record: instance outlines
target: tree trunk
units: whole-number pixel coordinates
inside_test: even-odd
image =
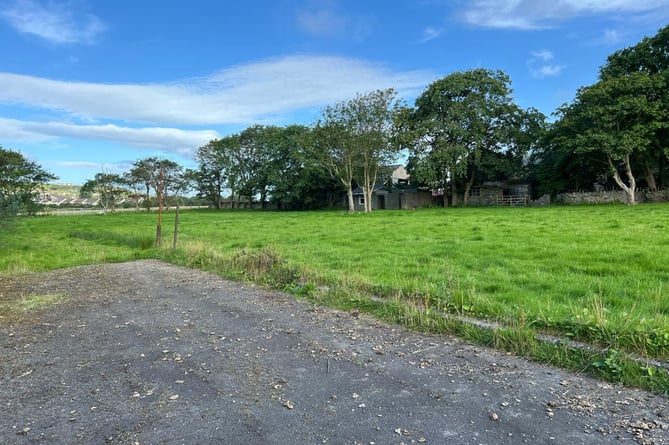
[[[613,174],[614,179],[617,184],[623,189],[627,196],[627,205],[636,205],[635,195],[636,185],[636,181],[631,169],[630,158],[628,153],[624,158],[624,162],[626,174],[630,185],[625,184],[621,177],[610,156],[608,157],[609,165]]]
[[[457,187],[456,183],[455,178],[451,178],[451,195],[452,193],[451,201],[451,205],[455,208],[458,204]]]
[[[372,199],[374,188],[374,182],[372,182],[371,177],[367,171],[365,171],[364,178],[363,192],[364,200],[364,209],[365,213],[370,213],[372,210]]]
[[[150,194],[150,185],[149,183],[145,183],[146,192],[145,195],[145,199],[147,213],[151,211]]]
[[[469,198],[470,192],[474,182],[474,176],[473,174],[467,182],[466,182],[463,200],[463,204],[466,208],[467,207],[469,203]]]
[[[347,187],[348,205],[348,210],[349,214],[351,214],[355,212],[355,205],[353,196],[353,192],[351,184],[350,183]]]
[[[645,179],[647,183],[648,187],[650,191],[657,191],[657,186],[652,168],[648,165],[645,165]]]

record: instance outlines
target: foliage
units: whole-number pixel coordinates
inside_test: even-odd
[[[118,201],[127,195],[126,183],[124,178],[121,175],[101,172],[96,174],[94,178],[87,181],[82,186],[80,192],[80,196],[91,196],[94,194],[98,196],[100,200],[100,204],[105,211],[115,211]]]
[[[198,149],[196,156],[199,165],[194,174],[194,180],[199,196],[212,202],[216,208],[224,208],[224,192],[229,192],[230,207],[250,206],[257,200],[263,208],[269,203],[275,203],[279,209],[311,209],[331,206],[339,193],[340,187],[333,182],[325,167],[319,163],[318,157],[314,155],[312,129],[297,125],[282,127],[256,125],[246,129],[240,133],[227,136],[221,139],[211,141]]]
[[[232,171],[232,153],[237,150],[238,142],[236,135],[232,135],[219,139],[213,140],[206,144],[198,148],[195,158],[198,163],[198,168],[195,173],[194,177],[198,196],[213,203],[215,208],[219,209],[223,208],[223,194],[224,190],[229,189],[231,193],[231,200],[236,196],[237,184],[236,176]]]
[[[564,135],[559,140],[561,144],[577,154],[593,152],[601,153],[608,163],[611,174],[618,185],[627,192],[629,203],[634,204],[634,193],[636,189],[636,176],[632,169],[633,157],[647,158],[658,131],[667,127],[669,116],[665,113],[669,110],[657,96],[664,96],[667,88],[666,80],[663,76],[640,73],[634,73],[627,76],[608,77],[591,86],[580,89],[574,102],[569,106],[562,109],[560,119],[556,131],[562,131]],[[619,170],[620,166],[624,172],[625,181]]]
[[[0,146],[0,220],[6,220],[19,213],[34,214],[42,208],[37,202],[40,192],[48,182],[57,179],[54,175],[46,171],[38,164],[28,159],[19,152],[5,149]]]
[[[273,166],[273,181],[270,202],[275,203],[279,209],[304,210],[332,207],[339,198],[341,193],[341,187],[337,180],[332,177],[327,170],[320,162],[314,151],[312,132],[310,128],[296,125],[292,125],[281,129],[275,133],[273,142],[274,148],[277,152]]]
[[[323,163],[334,177],[338,179],[346,189],[350,214],[356,210],[353,200],[353,186],[355,182],[361,185],[364,197],[365,212],[371,212],[372,194],[374,190],[379,170],[394,160],[399,147],[394,142],[398,139],[394,133],[399,127],[395,125],[394,120],[400,104],[393,89],[374,91],[347,101],[343,101],[324,109],[314,131],[314,140],[316,149]]]
[[[141,201],[148,211],[162,199],[165,206],[180,205],[181,196],[192,189],[195,173],[187,170],[174,161],[153,157],[136,160],[131,169],[121,174],[102,172],[98,173],[91,179],[87,180],[79,190],[79,196],[89,198],[96,195],[99,199],[100,204],[105,211],[114,211],[122,199],[131,198],[131,202],[124,204],[127,208],[133,205],[138,210]]]
[[[484,69],[476,69],[449,75],[432,83],[416,100],[414,109],[403,113],[403,125],[413,137],[409,142],[411,157],[410,164],[412,172],[420,181],[434,188],[446,191],[450,185],[452,205],[457,205],[458,182],[464,180],[466,184],[464,192],[466,205],[469,191],[475,180],[506,179],[519,179],[525,155],[535,146],[545,117],[535,110],[523,110],[514,103],[511,97],[510,79],[504,72]]]
[[[594,159],[600,166],[603,162],[606,169],[575,169],[579,178],[586,178],[590,174],[590,183],[606,181],[606,176],[612,177],[615,183],[625,191],[630,204],[635,204],[635,192],[640,177],[651,191],[658,187],[656,177],[662,185],[665,175],[669,142],[669,27],[664,27],[656,36],[644,39],[636,45],[619,51],[611,55],[600,71],[599,80],[593,85],[580,88],[573,102],[562,107],[558,112],[558,119],[551,131],[550,142],[539,159],[547,162],[558,161],[543,168],[543,178],[565,177],[563,160],[571,156],[580,158],[578,163],[571,165],[590,164],[585,160]]]

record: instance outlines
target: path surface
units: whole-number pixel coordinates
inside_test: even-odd
[[[0,300],[18,296],[65,294],[63,300],[18,325],[0,318],[0,444],[414,444],[599,444],[612,443],[669,444],[669,413],[667,399],[640,391],[620,388],[486,349],[469,346],[454,338],[415,334],[361,316],[312,306],[283,294],[225,281],[215,276],[154,261],[81,267],[0,282]]]

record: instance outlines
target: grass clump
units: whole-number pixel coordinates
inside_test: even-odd
[[[0,301],[0,319],[5,323],[20,323],[26,318],[26,314],[29,313],[43,310],[50,306],[60,303],[68,297],[62,293],[54,294],[36,294],[22,295],[9,297],[5,295]]]

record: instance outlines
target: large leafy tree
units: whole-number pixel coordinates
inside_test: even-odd
[[[657,189],[656,172],[661,179],[669,148],[669,27],[665,27],[654,37],[644,39],[638,44],[612,54],[600,71],[599,80],[593,85],[580,88],[573,102],[562,107],[559,112],[559,119],[553,130],[560,150],[570,151],[577,156],[587,154],[597,156],[606,163],[610,175],[618,186],[626,193],[628,204],[636,204],[635,191],[641,177],[649,189]]]
[[[230,188],[234,191],[234,181],[231,181],[229,176],[230,166],[230,147],[237,145],[237,139],[233,135],[225,138],[213,140],[203,146],[199,147],[196,153],[195,158],[198,163],[198,169],[193,173],[199,197],[208,200],[214,204],[215,208],[219,209],[223,208],[223,191]]]
[[[237,159],[237,173],[241,180],[242,188],[251,201],[258,197],[262,208],[265,208],[273,195],[278,184],[281,180],[283,168],[288,161],[289,152],[288,147],[291,143],[288,129],[274,126],[253,125],[241,132],[239,136],[240,148]]]
[[[547,194],[552,195],[567,191],[591,190],[594,181],[602,187],[612,185],[607,182],[608,172],[608,166],[605,160],[597,153],[583,153],[576,155],[572,149],[564,144],[564,138],[569,136],[569,132],[558,122],[549,127],[545,133],[538,148],[532,151],[529,161],[530,172],[529,177],[534,190],[539,195]]]
[[[340,103],[333,106],[328,106],[323,110],[321,118],[315,126],[313,136],[314,150],[321,162],[327,169],[333,178],[337,179],[346,191],[349,213],[355,212],[355,205],[353,195],[354,180],[357,167],[356,147],[348,130],[343,115],[344,104]]]
[[[279,209],[303,210],[320,208],[333,205],[335,199],[341,195],[341,186],[331,176],[325,167],[318,162],[318,158],[313,154],[312,131],[309,127],[298,125],[291,125],[272,132],[273,136],[270,143],[275,154],[271,157],[271,179],[272,187],[270,201],[277,205]]]
[[[658,131],[666,127],[667,123],[666,111],[655,97],[660,91],[667,88],[666,80],[662,77],[638,72],[626,76],[608,77],[591,86],[580,88],[573,103],[562,109],[558,128],[566,134],[560,142],[570,148],[577,154],[586,153],[598,153],[605,159],[616,184],[626,193],[628,204],[635,204],[635,192],[637,184],[637,175],[633,170],[634,157],[644,158],[652,147]]]
[[[46,171],[38,164],[28,159],[19,152],[5,149],[0,146],[0,215],[2,219],[13,216],[20,212],[33,214],[41,208],[38,203],[39,193],[47,183],[58,178]]]
[[[400,104],[395,91],[391,89],[373,91],[325,108],[315,128],[315,140],[322,160],[333,176],[339,180],[347,191],[349,212],[354,212],[353,185],[356,182],[361,185],[365,199],[365,212],[371,212],[372,196],[380,168],[389,164],[396,156],[398,148],[394,131],[398,128],[395,124],[394,119]]]
[[[503,168],[508,171],[514,166],[519,166],[538,135],[537,131],[543,124],[544,116],[534,110],[525,111],[516,105],[511,97],[510,79],[504,72],[485,69],[475,69],[449,75],[432,83],[417,99],[413,111],[403,113],[404,125],[413,139],[409,142],[411,171],[416,179],[433,187],[446,191],[450,185],[452,205],[457,205],[459,183],[464,183],[465,205],[471,188],[481,174],[493,175]]]
[[[372,212],[372,196],[380,169],[392,163],[396,157],[398,149],[395,132],[398,127],[394,125],[394,118],[400,107],[396,92],[392,89],[374,91],[364,95],[359,95],[349,103],[350,121],[350,129],[353,133],[357,148],[360,166],[358,181],[361,184],[364,196],[365,212]]]
[[[655,91],[648,99],[655,102],[661,113],[653,118],[648,124],[655,127],[655,131],[646,149],[637,154],[635,161],[639,170],[649,189],[654,190],[664,185],[665,180],[664,171],[669,159],[669,127],[666,122],[669,112],[669,82],[669,24],[658,31],[656,35],[649,37],[645,37],[636,45],[617,51],[609,56],[606,64],[600,69],[600,76],[602,80],[631,76],[637,73],[645,74],[650,77],[664,79],[657,84],[664,83],[665,87]],[[660,122],[663,117],[665,122]],[[659,179],[659,185],[655,179]]]

